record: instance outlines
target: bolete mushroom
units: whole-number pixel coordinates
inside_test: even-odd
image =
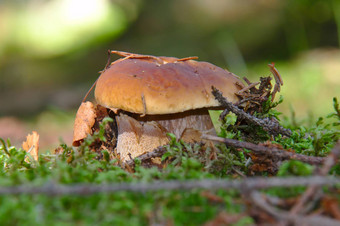
[[[122,160],[125,161],[138,156],[168,142],[167,133],[172,133],[188,142],[195,141],[200,141],[200,136],[195,132],[215,134],[215,131],[208,110],[219,106],[218,102],[211,93],[212,85],[222,92],[229,101],[236,103],[239,98],[234,94],[244,86],[237,76],[228,71],[206,62],[195,61],[196,57],[191,57],[180,59],[172,57],[159,57],[112,51],[112,52],[124,57],[111,63],[100,76],[97,81],[95,91],[95,96],[97,103],[114,111],[118,129],[117,153],[119,153]]]

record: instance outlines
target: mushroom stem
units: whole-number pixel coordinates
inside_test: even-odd
[[[140,115],[134,114],[132,117],[141,122],[154,121],[161,125],[165,129],[167,133],[173,133],[179,139],[183,138],[183,133],[185,133],[186,129],[191,129],[201,131],[202,133],[215,134],[214,127],[209,114],[208,109],[203,108],[201,109],[197,109],[173,114],[159,115],[148,115],[141,117]],[[200,140],[194,140],[199,142]],[[192,141],[186,141],[191,143]]]
[[[126,113],[121,113],[116,116],[118,131],[117,153],[119,153],[122,160],[125,161],[130,160],[130,156],[134,158],[140,155],[153,150],[159,146],[164,145],[168,143],[167,133],[174,133],[178,139],[182,139],[186,142],[197,142],[201,141],[201,134],[205,134],[216,135],[215,130],[207,109],[197,109],[179,113],[163,115],[147,115],[143,117],[137,114]]]
[[[164,145],[168,142],[168,138],[162,128],[159,124],[153,121],[142,123],[131,117],[125,114],[121,113],[116,116],[118,130],[117,151],[122,161],[126,161],[136,157],[147,152],[151,151],[159,146]]]

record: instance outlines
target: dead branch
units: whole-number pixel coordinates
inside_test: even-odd
[[[237,92],[238,95],[239,93],[239,95],[246,91],[247,91],[256,86],[261,83],[259,82],[255,82],[257,83],[252,83],[250,84],[246,87],[245,87]]]
[[[326,158],[319,174],[319,175],[323,176],[327,175],[329,171],[337,162],[337,161],[340,157],[340,140],[339,140],[331,151],[329,155]]]
[[[249,191],[259,189],[264,189],[274,187],[281,187],[306,186],[313,184],[320,186],[331,186],[340,185],[340,178],[337,177],[312,176],[314,177],[302,177],[270,178],[256,177],[239,180],[208,179],[200,180],[189,180],[185,181],[181,180],[165,181],[160,181],[149,183],[122,183],[100,184],[82,184],[64,185],[52,183],[47,183],[41,186],[31,185],[28,184],[16,186],[0,186],[0,195],[19,194],[35,194],[58,195],[90,195],[100,193],[112,193],[122,191],[136,192],[141,193],[161,190],[165,190],[169,191],[176,190],[206,189],[210,191],[215,191],[219,189],[235,189],[239,191]]]
[[[135,159],[139,159],[140,161],[144,161],[149,159],[157,157],[161,157],[167,150],[166,149],[164,146],[161,146],[155,149],[151,152],[146,153],[139,156],[134,159],[130,160],[125,163],[126,164],[131,166],[134,165],[135,161]]]
[[[280,92],[280,88],[283,84],[283,81],[281,76],[277,69],[275,68],[274,63],[268,64],[269,67],[271,72],[273,75],[276,83],[275,84],[272,94],[272,101],[273,101],[277,92]]]
[[[333,226],[339,225],[339,221],[334,220],[330,218],[322,216],[309,216],[297,215],[293,215],[286,211],[280,210],[278,210],[274,207],[267,203],[266,198],[265,200],[265,195],[255,191],[253,191],[250,196],[254,204],[274,217],[278,220],[289,224],[298,225],[307,225],[314,226],[312,225],[319,226],[321,225],[326,226]]]
[[[245,148],[250,150],[257,154],[265,155],[278,158],[281,160],[290,160],[292,159],[297,160],[314,165],[321,165],[323,162],[325,158],[323,157],[308,156],[300,154],[298,154],[277,148],[273,147],[268,147],[247,142],[235,140],[236,139],[223,138],[211,135],[205,134],[203,134],[202,137],[204,139],[220,142],[221,142],[227,145],[227,146],[231,146],[237,148]]]
[[[290,212],[292,213],[290,214],[297,214],[301,212],[305,212],[309,210],[309,208],[304,208],[305,205],[309,202],[315,201],[319,199],[320,199],[321,194],[322,192],[320,186],[314,185],[312,185],[308,187],[308,188],[300,197],[296,203],[292,208]],[[326,176],[331,168],[331,167],[335,165],[337,161],[340,156],[340,142],[339,140],[333,149],[332,149],[330,154],[325,158],[324,163],[321,169],[318,174],[320,176]]]
[[[268,118],[260,119],[253,116],[245,112],[230,102],[224,97],[223,96],[222,92],[221,92],[214,87],[212,87],[212,93],[215,97],[215,99],[219,101],[220,104],[228,110],[232,112],[237,115],[238,118],[245,120],[250,123],[261,127],[266,131],[271,134],[275,136],[279,134],[281,134],[287,136],[291,136],[291,132],[290,130],[283,127],[276,121],[274,121]]]

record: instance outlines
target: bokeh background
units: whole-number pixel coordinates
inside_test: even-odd
[[[9,0],[0,2],[0,137],[11,140],[13,144],[21,144],[28,132],[35,130],[40,134],[40,144],[43,149],[53,148],[61,141],[70,144],[72,137],[72,125],[76,110],[85,94],[96,79],[107,62],[107,50],[111,49],[146,54],[181,57],[198,56],[200,60],[207,61],[227,69],[240,76],[256,81],[262,76],[270,75],[267,64],[273,62],[282,75],[284,82],[281,93],[284,97],[284,103],[278,107],[287,118],[295,113],[297,119],[308,122],[332,112],[332,97],[340,97],[340,53],[339,49],[340,37],[340,1],[335,0],[179,0]]]

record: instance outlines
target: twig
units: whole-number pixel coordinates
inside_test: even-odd
[[[107,62],[103,71],[103,72],[109,68],[111,63],[111,50],[108,50],[108,57]]]
[[[268,66],[270,69],[270,70],[272,73],[277,84],[281,85],[281,86],[283,85],[283,81],[281,76],[277,69],[275,67],[274,63],[270,63],[272,64],[268,64]]]
[[[298,154],[277,148],[272,147],[268,147],[247,142],[235,140],[236,139],[223,138],[211,135],[205,134],[203,134],[202,137],[204,139],[220,142],[224,143],[228,146],[231,146],[237,148],[245,148],[250,150],[257,154],[260,154],[269,156],[276,157],[282,160],[288,160],[292,159],[297,160],[314,165],[321,165],[323,162],[325,158],[323,157],[305,156],[307,155]]]
[[[243,80],[249,85],[251,85],[252,84],[248,78],[244,77],[243,76]]]
[[[275,84],[272,94],[272,101],[274,100],[276,92],[280,92],[280,88],[283,84],[283,81],[281,76],[277,69],[275,68],[274,63],[270,63],[272,64],[268,64],[269,68],[273,75],[276,83]]]
[[[339,140],[331,151],[329,155],[326,158],[324,162],[323,166],[320,171],[320,175],[323,176],[327,175],[330,169],[335,165],[337,161],[340,157],[340,140]]]
[[[281,126],[278,122],[270,120],[269,118],[260,119],[253,116],[245,112],[237,107],[226,99],[219,90],[212,86],[212,93],[219,102],[223,107],[237,115],[240,119],[243,119],[252,124],[262,127],[264,130],[273,135],[276,136],[280,134],[287,136],[291,136],[291,131]]]
[[[309,209],[303,208],[305,204],[309,201],[314,201],[320,198],[320,187],[316,185],[312,185],[308,187],[308,188],[300,197],[296,203],[292,208],[290,212],[293,214],[293,215],[303,211],[305,212]],[[340,156],[340,141],[338,141],[338,142],[333,149],[332,149],[330,154],[325,158],[323,166],[318,174],[320,176],[326,176],[331,168],[333,166],[336,164],[337,160]]]
[[[261,83],[259,82],[255,82],[257,83],[252,83],[246,87],[238,91],[237,93],[240,94],[254,87],[259,84]]]
[[[108,50],[108,57],[107,64],[105,66],[104,70],[99,72],[101,75],[104,71],[105,73],[105,70],[109,68],[111,60],[111,52],[112,51]],[[99,76],[92,85],[86,94],[82,101],[83,102],[85,102],[88,96],[95,86],[99,78]]]
[[[163,146],[161,146],[155,149],[151,152],[146,153],[139,156],[134,159],[130,160],[125,163],[126,164],[132,166],[130,165],[134,165],[135,161],[135,159],[139,159],[140,161],[144,161],[152,158],[159,157],[160,157],[167,151],[165,147]]]
[[[315,176],[313,177],[304,177],[270,178],[256,177],[239,180],[208,179],[198,180],[189,180],[185,181],[181,180],[165,181],[160,181],[149,183],[122,183],[100,184],[84,184],[62,185],[53,183],[49,183],[39,186],[27,184],[16,186],[0,186],[0,195],[19,194],[35,194],[58,195],[90,195],[100,193],[112,193],[120,191],[126,191],[142,193],[161,190],[165,190],[169,191],[176,190],[207,189],[210,191],[215,191],[219,189],[235,189],[239,191],[248,191],[256,189],[264,189],[274,187],[282,187],[305,186],[313,184],[320,186],[331,186],[340,185],[340,177],[327,177]]]
[[[322,225],[323,226],[335,226],[339,225],[339,221],[333,220],[333,219],[321,216],[308,216],[296,215],[292,215],[287,212],[282,210],[278,210],[274,207],[267,203],[265,199],[265,195],[255,191],[253,191],[250,196],[255,205],[259,207],[277,219],[281,221],[284,221],[288,223],[293,223],[293,225],[305,225],[314,226],[312,225],[318,226]]]

